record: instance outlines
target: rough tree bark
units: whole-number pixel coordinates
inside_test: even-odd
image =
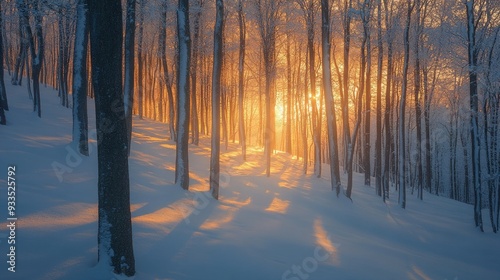
[[[98,248],[99,262],[107,262],[116,274],[131,276],[135,274],[135,263],[133,249],[128,165],[127,142],[127,129],[124,114],[124,104],[122,88],[122,15],[121,4],[119,0],[111,1],[89,0],[89,15],[92,64],[92,79],[95,92],[96,119],[98,143],[98,231]]]
[[[178,62],[177,97],[177,130],[176,153],[175,178],[175,182],[184,189],[189,189],[189,159],[188,155],[189,137],[190,96],[189,74],[191,45],[190,37],[189,18],[189,0],[179,0],[177,14],[177,30],[179,53]]]

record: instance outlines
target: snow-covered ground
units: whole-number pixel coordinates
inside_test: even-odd
[[[472,206],[427,194],[422,202],[409,194],[406,211],[398,207],[396,194],[392,194],[386,205],[374,193],[374,189],[363,186],[362,175],[356,176],[352,202],[344,197],[337,198],[330,188],[328,179],[301,174],[302,162],[282,152],[273,156],[272,177],[265,176],[261,149],[249,148],[247,162],[242,162],[237,144],[232,144],[222,155],[221,194],[220,201],[213,200],[208,193],[209,139],[202,139],[200,146],[190,146],[191,189],[188,193],[173,185],[175,144],[167,139],[167,125],[135,118],[130,168],[131,196],[137,280],[160,279],[290,279],[500,279],[500,236],[491,232],[485,211],[485,234],[474,228]],[[42,120],[35,116],[25,88],[7,86],[11,110],[7,112],[8,126],[0,126],[0,266],[0,279],[114,279],[104,266],[97,265],[97,162],[95,140],[91,142],[91,156],[79,157],[71,146],[71,110],[58,105],[57,92],[42,87]],[[16,209],[18,218],[16,232],[16,273],[8,272],[7,255],[7,165],[16,164]],[[93,101],[89,99],[90,129],[94,128]]]

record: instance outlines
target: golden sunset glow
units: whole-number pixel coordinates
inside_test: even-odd
[[[500,125],[500,0],[49,0],[0,0],[0,212],[0,253],[3,263],[0,279],[80,280],[97,279],[253,280],[408,279],[498,279],[500,274]]]

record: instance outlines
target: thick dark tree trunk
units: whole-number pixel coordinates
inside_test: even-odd
[[[135,275],[135,263],[133,250],[128,163],[127,138],[127,130],[124,112],[124,101],[122,89],[122,13],[120,0],[111,1],[89,0],[90,41],[91,45],[92,67],[92,78],[95,95],[96,118],[98,149],[98,196],[99,200],[98,207],[98,245],[99,262],[109,263],[115,273],[130,276]]]

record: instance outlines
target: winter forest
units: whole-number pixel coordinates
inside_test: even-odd
[[[0,0],[0,221],[1,279],[11,279],[483,279],[499,279],[500,248],[500,0],[46,0]]]

